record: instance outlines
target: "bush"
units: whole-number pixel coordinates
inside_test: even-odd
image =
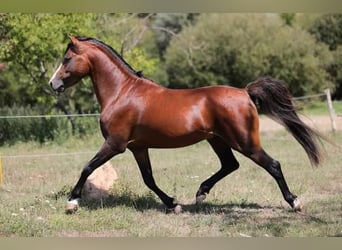
[[[291,27],[283,24],[278,14],[201,14],[195,26],[186,28],[176,37],[172,39],[166,54],[166,68],[169,79],[169,86],[174,88],[185,87],[195,87],[220,84],[241,87],[261,76],[269,75],[275,78],[279,78],[287,83],[293,95],[298,96],[310,93],[316,93],[331,85],[328,74],[326,70],[332,61],[332,56],[326,45],[318,43],[308,32],[296,26]]]
[[[73,129],[70,121],[65,117],[46,117],[40,118],[35,117],[31,118],[0,118],[0,145],[9,144],[13,144],[17,142],[38,141],[36,142],[43,143],[49,141],[66,139],[71,136],[82,136],[87,133],[98,130],[97,117],[82,117],[74,120],[75,127]],[[32,116],[44,114],[44,110],[43,108],[19,107],[13,106],[15,107],[6,107],[0,108],[0,116]]]
[[[327,44],[331,50],[336,50],[338,46],[342,44],[342,14],[338,14],[337,13],[333,14],[326,14],[316,19],[309,29],[309,32],[315,36],[317,40]]]

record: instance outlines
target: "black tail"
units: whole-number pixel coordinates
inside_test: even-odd
[[[287,88],[279,81],[268,77],[260,78],[253,82],[248,84],[246,88],[252,100],[257,107],[258,111],[267,115],[285,127],[295,138],[302,146],[305,150],[312,164],[317,165],[319,164],[322,156],[318,142],[320,142],[320,134],[301,121],[298,116],[291,100],[291,96]]]

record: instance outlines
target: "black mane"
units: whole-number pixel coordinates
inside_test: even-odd
[[[101,47],[110,52],[111,55],[118,59],[120,63],[126,67],[129,71],[138,77],[142,77],[142,71],[135,71],[122,57],[119,53],[110,46],[101,41],[94,38],[82,36],[76,36],[76,38],[80,41],[88,41],[93,43]],[[69,49],[69,46],[68,47]]]

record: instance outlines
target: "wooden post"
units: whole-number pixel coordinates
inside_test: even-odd
[[[329,112],[329,114],[331,122],[332,131],[334,134],[336,130],[335,113],[335,112],[333,108],[332,103],[330,89],[327,89],[324,91],[326,95],[327,101]]]

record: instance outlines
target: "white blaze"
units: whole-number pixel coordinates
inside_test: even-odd
[[[49,81],[49,84],[51,84],[51,87],[55,90],[56,90],[60,87],[63,86],[63,81],[60,79],[55,79],[57,75],[57,74],[62,67],[64,65],[60,64],[59,66],[52,76]]]
[[[62,65],[61,63],[59,66],[52,76],[49,81],[49,83],[53,81],[57,74],[60,69],[61,69]]]

